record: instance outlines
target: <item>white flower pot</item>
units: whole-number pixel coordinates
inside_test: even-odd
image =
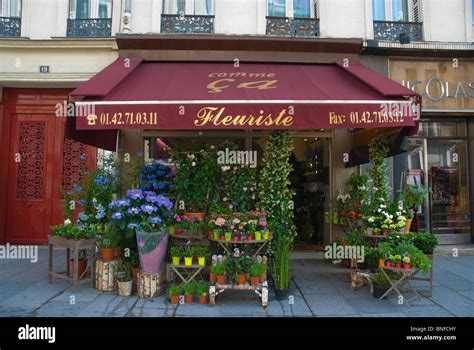
[[[132,291],[132,289],[133,281],[129,281],[123,282],[118,281],[118,294],[121,296],[130,296]]]

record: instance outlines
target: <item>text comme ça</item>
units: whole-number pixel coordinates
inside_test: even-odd
[[[287,114],[286,109],[282,109],[276,117],[271,114],[265,114],[262,109],[257,117],[251,114],[247,115],[224,115],[226,107],[205,107],[197,112],[197,118],[194,122],[194,126],[204,126],[207,124],[211,124],[217,126],[221,125],[228,126],[243,126],[247,125],[252,126],[283,126],[287,127],[293,125],[293,117]]]

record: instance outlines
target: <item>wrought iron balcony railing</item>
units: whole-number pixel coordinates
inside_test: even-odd
[[[19,17],[0,17],[0,37],[20,37],[21,35],[21,18]]]
[[[422,22],[405,22],[397,21],[399,22],[389,21],[374,21],[374,39],[378,40],[382,40],[395,41],[399,40],[400,34],[405,34],[412,41],[423,41]]]
[[[307,37],[318,37],[320,33],[319,32],[319,19],[313,18],[297,18],[279,17],[267,16],[266,33],[267,35],[282,36]]]
[[[111,18],[94,18],[92,19],[68,19],[67,26],[67,37],[85,37],[90,38],[111,37],[111,30],[112,22]]]
[[[214,16],[210,15],[182,15],[166,14],[162,14],[161,19],[161,33],[195,34],[207,34],[214,33]]]

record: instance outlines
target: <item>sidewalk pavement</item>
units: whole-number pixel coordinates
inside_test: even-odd
[[[77,293],[72,293],[69,285],[64,281],[56,280],[50,285],[47,281],[47,249],[40,246],[38,263],[32,263],[28,260],[0,260],[0,317],[170,317],[332,317],[474,317],[474,256],[434,256],[434,270],[433,297],[414,300],[410,307],[399,305],[395,294],[384,300],[375,299],[370,293],[368,285],[350,291],[350,273],[348,269],[324,260],[321,254],[294,254],[292,260],[292,280],[289,301],[276,301],[272,289],[268,307],[263,309],[256,295],[251,292],[229,291],[218,297],[214,307],[200,305],[196,303],[176,306],[169,304],[165,297],[161,296],[153,300],[147,300],[136,297],[119,297],[116,292],[100,292],[91,288],[89,284],[83,284]],[[64,271],[65,252],[61,250],[55,250],[55,269]],[[414,280],[413,285],[420,287],[422,294],[427,295],[428,283]]]

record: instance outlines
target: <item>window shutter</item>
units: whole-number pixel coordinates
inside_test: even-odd
[[[313,6],[314,14],[314,18],[319,19],[319,0],[313,0]]]

